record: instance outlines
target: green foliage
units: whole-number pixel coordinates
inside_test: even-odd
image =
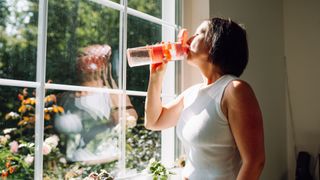
[[[143,124],[138,124],[135,128],[131,128],[127,129],[126,138],[127,138],[126,145],[126,164],[128,169],[136,169],[139,171],[145,169],[149,162],[150,158],[155,158],[159,159],[160,157],[160,132],[153,132],[155,131],[146,130],[143,126]]]
[[[152,175],[153,176],[153,180],[168,180],[169,176],[169,175],[173,175],[174,173],[169,171],[162,163],[161,165],[161,162],[154,160],[156,159],[151,159],[149,165],[148,164],[148,169]]]
[[[161,5],[162,1],[160,0],[129,0],[128,3],[128,7],[132,8],[145,13],[152,15],[156,17],[161,18],[161,10],[162,12]]]
[[[0,168],[2,171],[2,177],[8,177],[8,175],[10,179],[33,179],[33,172],[34,174],[33,168],[30,168],[30,164],[29,164],[23,160],[26,158],[26,154],[34,154],[34,145],[35,144],[22,141],[19,141],[21,148],[18,150],[22,153],[17,154],[10,151],[9,143],[4,143],[0,144],[0,150],[1,148],[0,155]],[[4,139],[4,136],[0,137]]]
[[[6,19],[4,19],[8,16],[9,12],[9,9],[8,11],[6,0],[0,0],[0,31],[5,25]]]
[[[54,83],[71,84],[76,84],[77,80],[75,75],[76,75],[75,63],[77,54],[80,49],[88,45],[95,44],[109,44],[115,53],[119,45],[119,12],[99,5],[90,1],[71,0],[64,3],[61,3],[57,1],[49,1],[48,23],[47,50],[47,77],[53,80]]]

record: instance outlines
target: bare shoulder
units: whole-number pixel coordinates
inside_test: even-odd
[[[251,90],[252,92],[252,89],[249,83],[243,80],[238,79],[234,79],[236,80],[231,81],[227,87],[227,88],[233,92],[237,93],[238,92]]]
[[[225,92],[224,99],[227,105],[236,106],[241,106],[246,105],[251,107],[252,106],[256,106],[257,104],[257,100],[254,92],[250,84],[243,80],[236,79],[229,83],[225,90]]]
[[[253,95],[254,93],[252,87],[251,88],[250,84],[243,80],[236,79],[236,80],[231,81],[226,88],[225,92],[228,96],[235,97],[239,97],[249,95]]]

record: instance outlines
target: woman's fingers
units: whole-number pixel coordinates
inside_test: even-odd
[[[161,63],[151,64],[150,69],[152,74],[153,73],[163,71],[165,70],[167,65],[167,61],[165,59],[165,61]]]

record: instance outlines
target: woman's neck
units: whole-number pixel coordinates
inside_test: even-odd
[[[211,64],[206,66],[202,68],[201,67],[202,78],[203,76],[203,81],[205,85],[208,85],[213,83],[220,78],[223,74],[221,72],[220,68],[219,68],[216,66],[210,63]]]

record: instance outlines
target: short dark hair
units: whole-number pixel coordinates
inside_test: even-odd
[[[240,26],[240,25],[229,19],[216,18],[212,18],[209,22],[209,29],[206,36],[206,40],[210,47],[209,56],[211,59],[213,64],[217,65],[221,69],[223,74],[230,74],[239,77],[243,72],[248,62],[248,55],[249,57],[247,38],[245,29]]]

